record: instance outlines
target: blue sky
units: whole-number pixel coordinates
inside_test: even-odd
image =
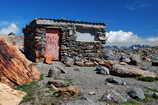
[[[69,19],[76,19],[86,21],[99,22],[103,22],[107,24],[108,26],[108,32],[113,31],[117,31],[121,30],[124,32],[131,32],[139,37],[144,38],[154,37],[158,37],[158,5],[158,0],[1,0],[0,19],[0,23],[5,23],[6,21],[6,24],[0,24],[1,29],[12,23],[12,24],[16,24],[18,28],[18,34],[22,34],[20,33],[23,27],[27,24],[34,18],[42,17],[43,18],[58,18],[63,17]]]

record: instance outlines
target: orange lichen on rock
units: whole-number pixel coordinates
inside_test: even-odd
[[[1,82],[8,85],[13,88],[20,85],[31,82],[34,80],[39,80],[40,76],[40,74],[34,65],[28,60],[25,57],[17,48],[18,47],[14,46],[10,43],[9,44],[6,40],[2,40],[1,38],[0,43],[0,82]]]

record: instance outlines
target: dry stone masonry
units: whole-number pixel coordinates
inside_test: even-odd
[[[69,57],[72,58],[77,61],[80,61],[84,59],[89,60],[100,57],[103,53],[103,49],[104,45],[106,42],[106,37],[105,32],[106,25],[103,23],[95,23],[78,21],[74,21],[62,19],[34,19],[32,22],[23,29],[24,35],[24,50],[26,55],[29,59],[34,61],[37,62],[44,61],[45,59],[46,48],[47,40],[46,36],[47,30],[52,30],[54,29],[59,31],[59,59],[60,61],[64,61],[65,57]],[[78,40],[80,36],[85,37],[85,38],[84,42],[83,40]],[[87,37],[91,37],[95,39],[94,40],[90,40],[86,39]]]

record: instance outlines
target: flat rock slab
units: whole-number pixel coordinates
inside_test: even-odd
[[[6,85],[2,83],[0,83],[0,105],[19,105],[19,104],[23,98],[26,94],[26,93],[21,91],[15,90]]]
[[[158,76],[156,73],[142,70],[134,67],[133,66],[125,65],[115,64],[114,66],[113,64],[113,69],[109,72],[112,74],[125,77],[138,77],[136,76],[148,77],[157,78]]]

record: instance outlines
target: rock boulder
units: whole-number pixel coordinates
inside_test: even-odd
[[[37,70],[34,64],[31,63],[33,62],[28,61],[25,57],[16,47],[9,43],[5,40],[0,40],[0,71],[0,82],[1,82],[8,85],[13,88],[19,85],[22,85],[26,83],[32,82],[34,80],[39,80],[40,76],[40,74]]]
[[[128,93],[130,97],[132,97],[134,99],[141,100],[145,99],[144,91],[140,88],[131,88],[133,89],[129,89]]]
[[[148,77],[157,78],[158,76],[156,73],[142,70],[143,69],[139,69],[129,65],[126,65],[114,64],[112,70],[110,70],[110,74],[117,75],[123,77],[135,77],[139,76],[144,77]]]
[[[141,65],[142,63],[141,56],[139,55],[131,55],[129,64],[134,65]]]
[[[74,65],[74,59],[69,57],[65,57],[63,62],[64,62],[65,65],[69,67]]]

